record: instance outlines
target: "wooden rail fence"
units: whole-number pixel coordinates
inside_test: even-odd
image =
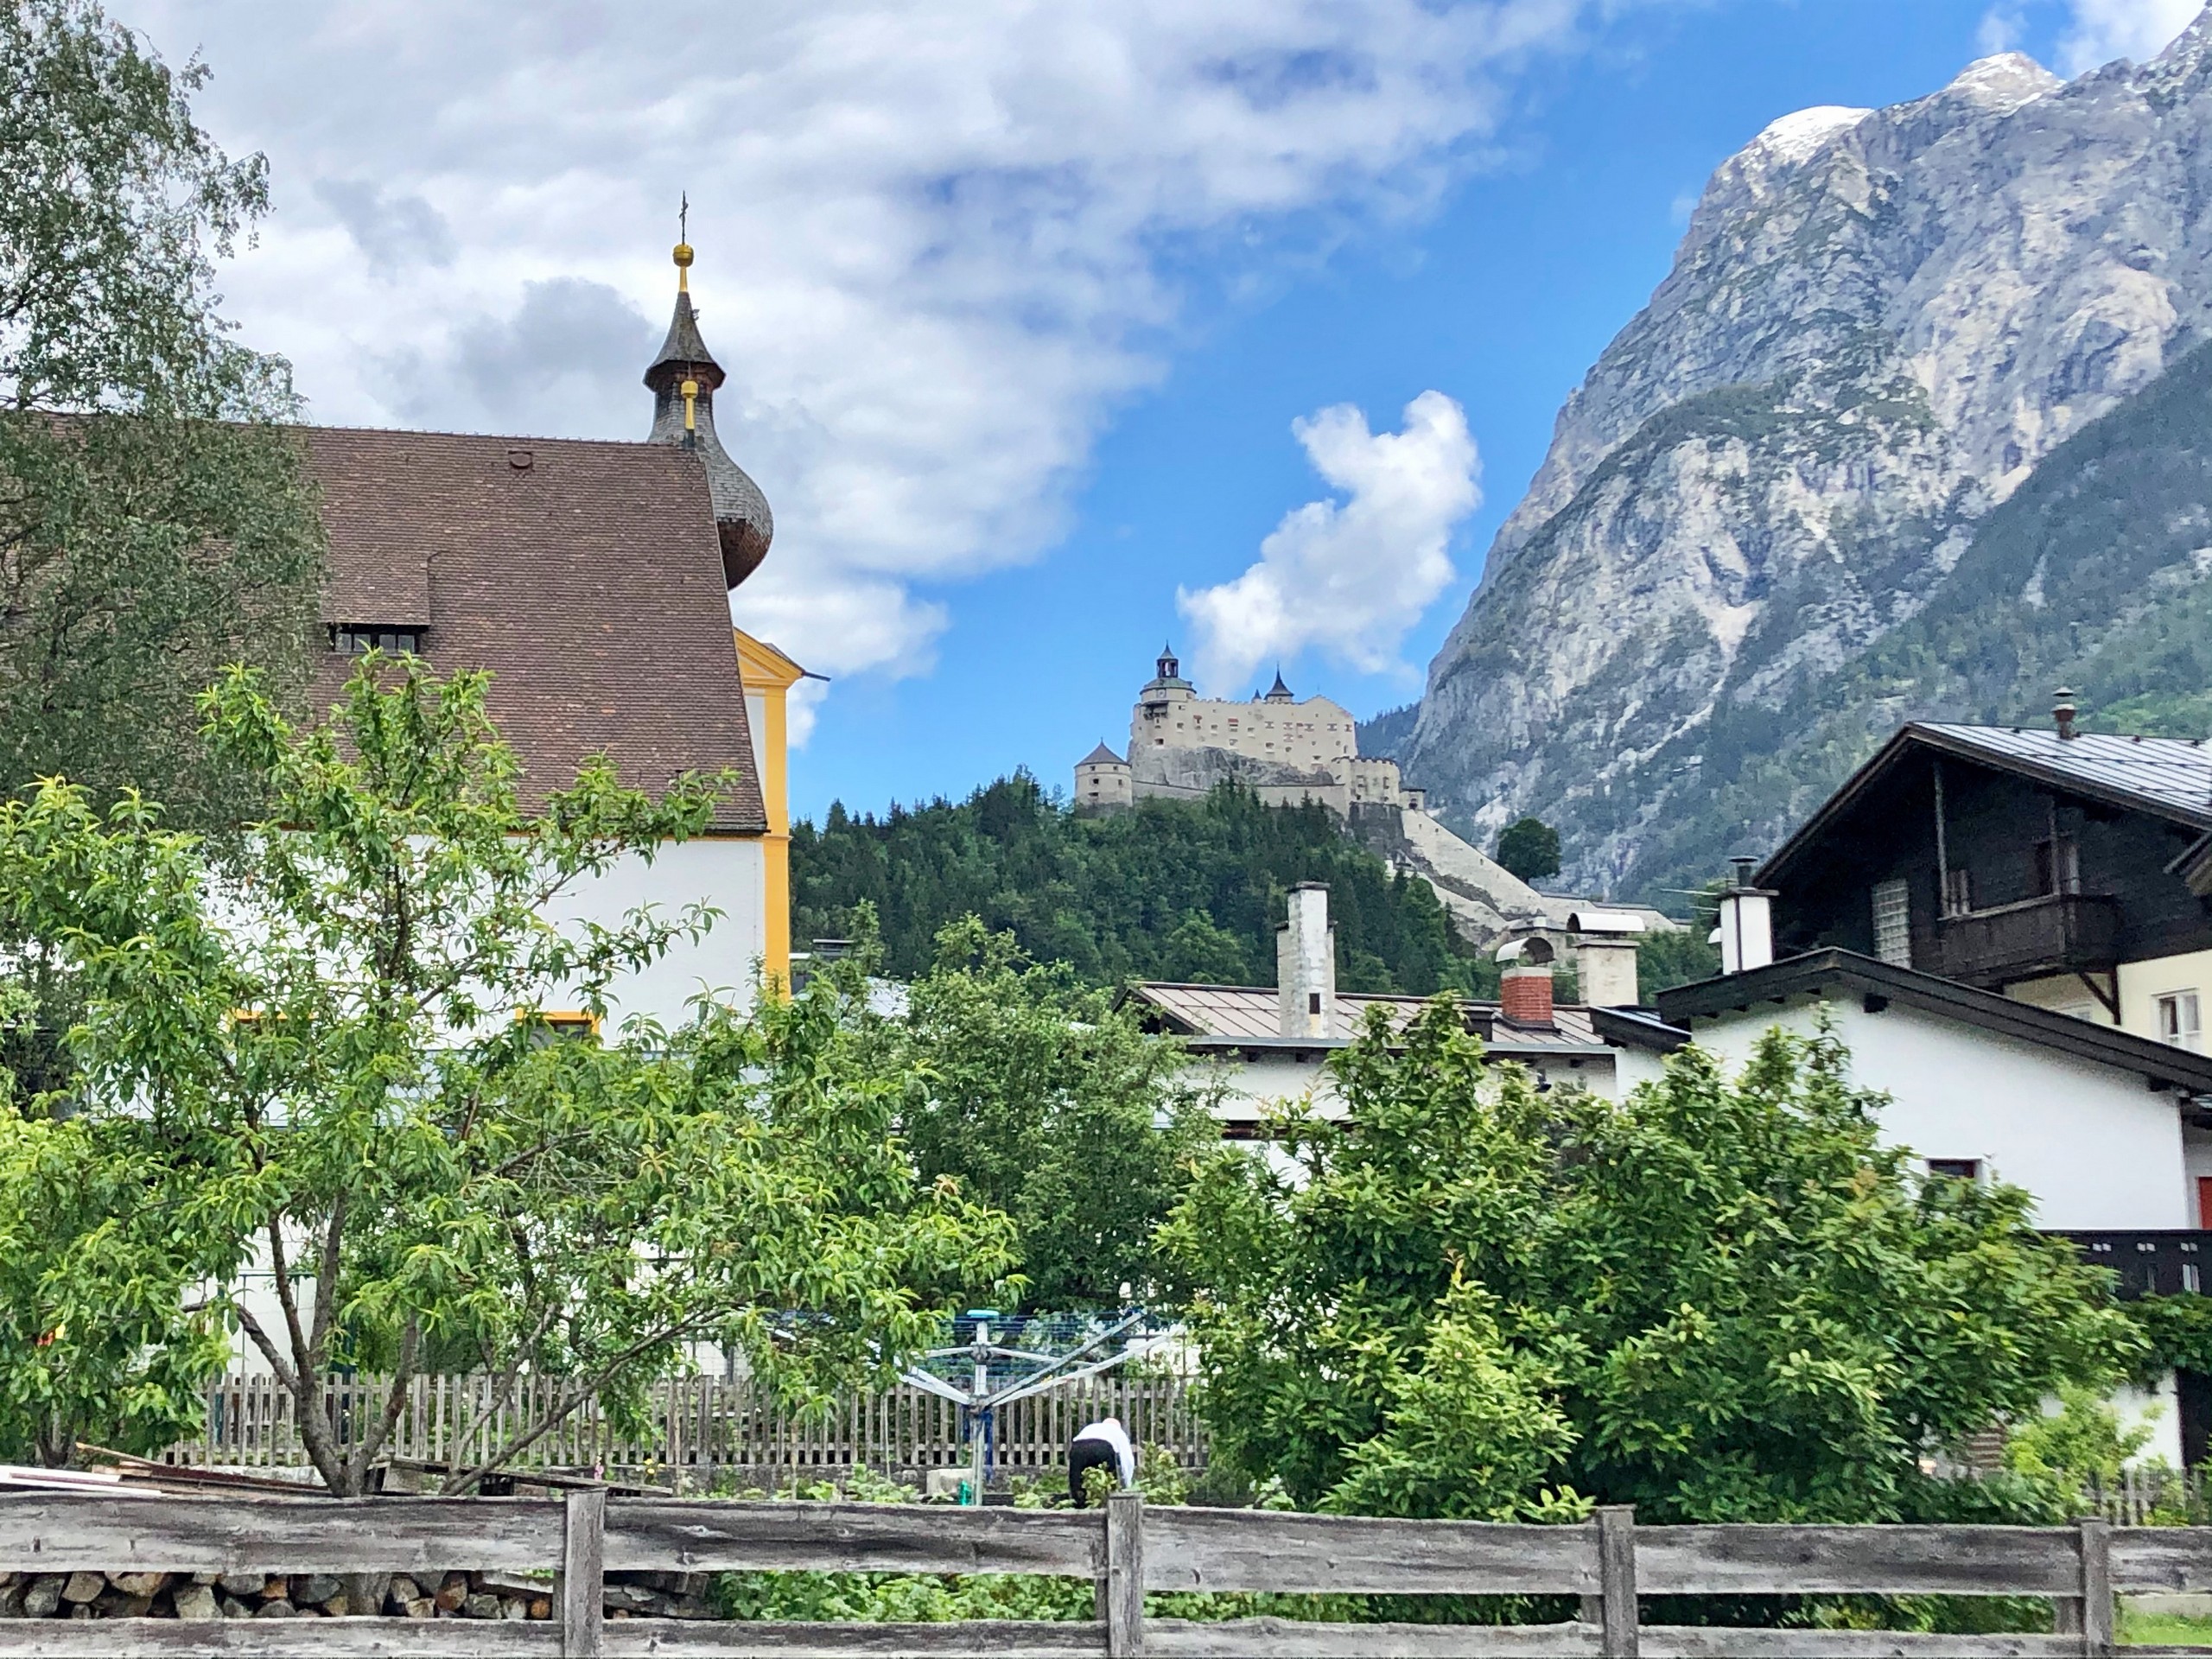
[[[860,1467],[903,1474],[969,1463],[963,1414],[950,1402],[907,1386],[842,1402],[826,1416],[810,1418],[780,1410],[748,1381],[694,1376],[666,1379],[655,1386],[643,1434],[618,1432],[594,1400],[517,1460],[519,1468],[653,1470],[687,1490],[703,1490],[720,1479],[769,1487]],[[1105,1415],[1118,1416],[1137,1442],[1191,1470],[1205,1466],[1207,1438],[1182,1376],[1104,1375],[1011,1404],[994,1414],[994,1467],[1028,1474],[1063,1465],[1069,1440],[1080,1427]],[[467,1465],[484,1457],[534,1410],[538,1393],[556,1388],[556,1379],[525,1376],[514,1400],[486,1414],[490,1380],[466,1376],[416,1377],[386,1452],[392,1459]],[[209,1387],[202,1433],[169,1447],[162,1460],[181,1466],[276,1470],[308,1467],[291,1394],[267,1376],[231,1376]],[[380,1410],[388,1379],[363,1376],[325,1379],[324,1410],[345,1442]]]
[[[1631,1511],[1611,1509],[1580,1528],[1346,1518],[1266,1512],[1147,1507],[1136,1493],[1116,1494],[1100,1512],[609,1497],[596,1487],[556,1499],[321,1499],[35,1492],[0,1496],[0,1571],[261,1572],[417,1574],[456,1567],[559,1573],[556,1619],[544,1623],[404,1619],[0,1621],[0,1656],[380,1656],[382,1659],[524,1656],[612,1659],[649,1655],[838,1659],[849,1656],[1592,1656],[1596,1659],[1871,1659],[1877,1656],[2035,1659],[2111,1653],[2115,1592],[2212,1590],[2212,1529],[2116,1529],[2100,1519],[2071,1528],[1691,1526],[1637,1528]],[[605,1620],[606,1572],[736,1570],[1058,1574],[1096,1583],[1096,1622],[887,1624]],[[1642,1624],[1638,1597],[1779,1594],[2026,1596],[2054,1603],[2050,1634],[1974,1636]],[[1147,1616],[1146,1591],[1548,1595],[1581,1598],[1580,1619],[1540,1625],[1327,1624],[1256,1618],[1209,1624]]]

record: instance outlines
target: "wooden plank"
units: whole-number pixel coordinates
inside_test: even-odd
[[[115,1497],[97,1494],[29,1492],[0,1496],[0,1571],[250,1571],[346,1573],[546,1567],[560,1558],[563,1513],[559,1501],[534,1499],[187,1497]]]
[[[2077,1529],[2081,1576],[2081,1604],[2082,1610],[2082,1650],[2088,1659],[2110,1659],[2115,1642],[2115,1606],[2110,1573],[2111,1523],[2100,1518],[2079,1522]]]
[[[2125,1529],[2113,1535],[2110,1544],[2110,1567],[2113,1589],[2121,1592],[2212,1591],[2212,1528],[2171,1529]]]
[[[1147,1514],[1146,1588],[1155,1591],[1269,1591],[1290,1592],[1599,1594],[1601,1591],[1595,1529],[1343,1517],[1247,1510],[1155,1508]]]
[[[1596,1516],[1602,1590],[1599,1603],[1602,1650],[1606,1659],[1639,1659],[1637,1545],[1633,1507],[1615,1505],[1599,1508]]]
[[[607,1504],[605,1567],[611,1570],[802,1570],[942,1573],[1000,1573],[1096,1577],[1103,1535],[1096,1516],[1064,1512],[893,1504],[754,1502],[739,1503],[615,1498]]]
[[[1120,1491],[1109,1494],[1105,1507],[1105,1544],[1102,1586],[1108,1659],[1135,1659],[1144,1652],[1144,1503],[1141,1491]]]
[[[607,1495],[603,1488],[571,1491],[564,1498],[564,1542],[560,1579],[562,1650],[564,1659],[601,1659],[604,1653],[604,1522]]]
[[[938,1624],[696,1622],[658,1619],[612,1620],[607,1626],[608,1659],[658,1659],[660,1655],[700,1659],[887,1659],[893,1656],[913,1656],[917,1659],[958,1659],[972,1654],[994,1659],[1061,1659],[1071,1654],[1094,1657],[1103,1651],[1102,1628],[1096,1624],[995,1621]]]
[[[550,1622],[454,1619],[429,1620],[373,1618],[231,1619],[195,1622],[159,1619],[0,1621],[0,1656],[7,1659],[299,1659],[303,1653],[322,1659],[551,1659],[559,1655],[559,1629]]]
[[[2079,1596],[2080,1568],[2076,1535],[2071,1529],[1963,1526],[1817,1527],[1726,1525],[1642,1528],[1637,1533],[1639,1586],[1643,1594],[1828,1593]]]
[[[1262,1617],[1212,1623],[1153,1618],[1146,1626],[1145,1659],[1588,1659],[1600,1653],[1598,1629],[1578,1623],[1530,1626],[1313,1624]]]
[[[1645,1625],[1640,1631],[1643,1659],[2078,1659],[2080,1638],[2043,1634],[1968,1635],[1858,1630],[1767,1630]]]

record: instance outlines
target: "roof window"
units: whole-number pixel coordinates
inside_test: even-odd
[[[400,626],[359,622],[328,625],[330,651],[340,655],[362,655],[374,649],[388,653],[419,654],[425,630],[418,626]]]

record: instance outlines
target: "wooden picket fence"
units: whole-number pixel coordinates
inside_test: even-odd
[[[516,1467],[651,1471],[656,1482],[692,1491],[752,1484],[771,1489],[863,1468],[912,1478],[931,1468],[966,1466],[970,1454],[962,1411],[944,1400],[907,1386],[846,1402],[823,1418],[783,1413],[748,1381],[695,1376],[665,1379],[652,1393],[644,1434],[618,1433],[594,1401],[524,1453]],[[1108,1374],[1002,1407],[993,1416],[993,1466],[1028,1475],[1064,1465],[1069,1440],[1084,1426],[1108,1414],[1119,1417],[1135,1441],[1191,1470],[1205,1467],[1207,1440],[1183,1376]],[[468,1466],[484,1456],[558,1383],[550,1377],[525,1377],[514,1401],[476,1425],[493,1384],[482,1376],[416,1376],[385,1455],[395,1460]],[[180,1466],[276,1471],[308,1467],[291,1394],[267,1376],[231,1376],[209,1388],[203,1433],[168,1448],[162,1460]],[[324,1409],[347,1444],[383,1406],[386,1379],[365,1376],[326,1379]]]
[[[2093,1510],[2115,1524],[2124,1526],[2175,1524],[2202,1525],[2212,1521],[2204,1471],[2202,1466],[2181,1471],[2167,1467],[2124,1468],[2115,1481],[2091,1480],[2089,1496]]]
[[[393,1573],[458,1568],[559,1575],[550,1589],[558,1616],[545,1622],[399,1619],[0,1621],[0,1656],[376,1656],[394,1659],[494,1655],[600,1659],[657,1655],[835,1659],[861,1655],[1352,1656],[1590,1656],[1593,1659],[1996,1659],[2112,1655],[2115,1592],[2212,1591],[2212,1529],[2115,1529],[2098,1519],[2072,1528],[1698,1526],[1637,1528],[1631,1510],[1605,1510],[1588,1525],[1548,1527],[1151,1507],[1128,1491],[1094,1511],[613,1498],[594,1487],[550,1499],[327,1498],[37,1491],[0,1493],[0,1571]],[[910,1624],[607,1619],[606,1573],[725,1570],[1038,1574],[1089,1579],[1096,1586],[1096,1621]],[[2043,1597],[2054,1607],[2050,1633],[1996,1636],[1643,1624],[1638,1598],[1804,1595]],[[1147,1591],[1553,1597],[1579,1617],[1524,1625],[1311,1623],[1262,1617],[1204,1623],[1152,1615]]]

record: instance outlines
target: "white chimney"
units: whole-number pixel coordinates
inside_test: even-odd
[[[1735,868],[1733,884],[1720,895],[1718,933],[1724,975],[1732,975],[1765,967],[1774,963],[1770,903],[1774,893],[1751,884],[1755,861],[1746,856],[1731,860]]]
[[[1575,938],[1577,968],[1582,1003],[1598,1007],[1632,1007],[1640,1005],[1637,942],[1644,929],[1642,918],[1631,912],[1592,908],[1571,913],[1567,925]]]
[[[1328,919],[1328,891],[1325,884],[1310,882],[1295,885],[1288,893],[1287,921],[1278,929],[1279,1021],[1282,1037],[1329,1038],[1336,1035],[1336,974],[1333,930]]]

